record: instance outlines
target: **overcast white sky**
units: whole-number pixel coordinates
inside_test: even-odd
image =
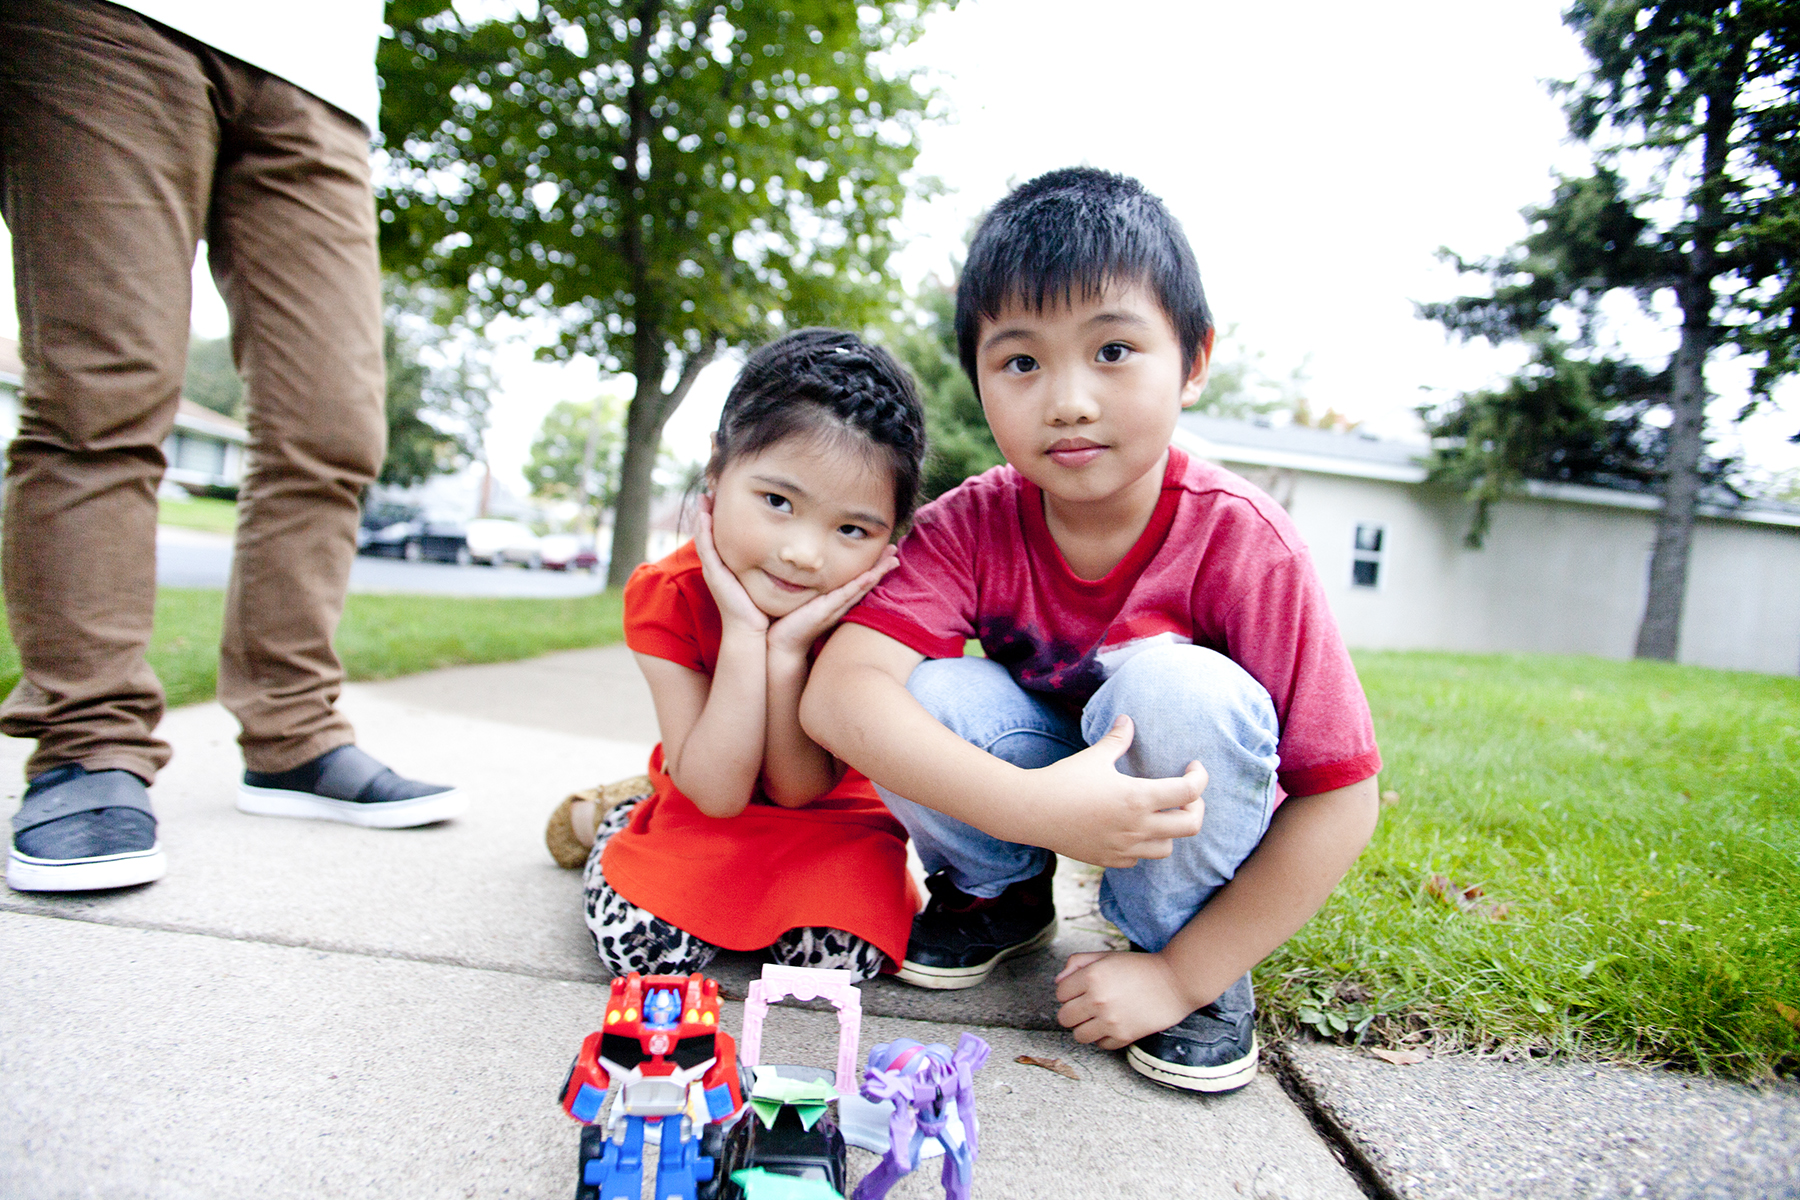
[[[1205,0],[965,0],[957,11],[938,14],[906,60],[931,68],[956,115],[925,130],[919,169],[944,181],[949,194],[908,210],[901,270],[909,282],[931,272],[947,275],[973,220],[1013,183],[1060,166],[1084,163],[1137,176],[1167,201],[1194,243],[1216,317],[1277,374],[1306,363],[1315,411],[1330,406],[1389,436],[1416,436],[1415,405],[1485,384],[1518,363],[1521,352],[1447,343],[1439,327],[1414,318],[1412,303],[1473,288],[1433,258],[1441,244],[1473,257],[1497,253],[1524,233],[1518,210],[1548,197],[1554,170],[1583,171],[1585,152],[1565,143],[1562,115],[1541,81],[1578,74],[1584,59],[1559,20],[1560,0],[1510,0],[1505,4],[1408,0],[1252,5]],[[589,398],[603,386],[591,363],[535,364],[528,344],[504,349],[488,450],[498,472],[516,473],[545,411],[559,398]],[[668,438],[683,456],[699,458],[736,364],[712,368],[671,423]],[[1800,390],[1787,388],[1787,412],[1755,421],[1741,435],[1750,460],[1770,470],[1800,467],[1800,449],[1784,442],[1800,425]],[[1742,373],[1723,363],[1711,373],[1724,449],[1739,442],[1724,422],[1742,400]],[[224,312],[200,268],[195,328],[207,337],[223,334]],[[1648,352],[1664,345],[1658,334],[1639,330],[1634,345]],[[0,333],[12,335],[17,318],[0,310]]]

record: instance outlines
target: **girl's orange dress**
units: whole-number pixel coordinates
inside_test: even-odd
[[[758,794],[738,817],[709,818],[676,788],[665,770],[660,743],[648,761],[656,793],[638,804],[627,826],[607,842],[600,861],[607,883],[629,901],[710,944],[733,950],[760,950],[794,927],[830,927],[856,934],[898,962],[903,956],[919,896],[906,865],[904,830],[885,808],[867,778],[851,770],[829,794],[799,809],[780,808]],[[712,676],[721,640],[721,617],[703,577],[698,552],[691,541],[662,560],[638,567],[625,589],[625,636],[629,648]]]

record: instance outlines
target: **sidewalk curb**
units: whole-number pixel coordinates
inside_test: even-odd
[[[1404,1200],[1403,1195],[1387,1181],[1373,1160],[1331,1110],[1289,1056],[1286,1041],[1271,1041],[1263,1047],[1263,1059],[1288,1096],[1307,1118],[1315,1130],[1357,1185],[1370,1200]]]

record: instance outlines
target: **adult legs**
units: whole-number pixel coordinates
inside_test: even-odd
[[[355,740],[350,724],[334,707],[344,673],[332,645],[354,556],[359,494],[379,471],[385,448],[384,373],[376,231],[366,133],[356,122],[289,83],[230,60],[220,60],[220,103],[225,127],[207,228],[210,266],[231,314],[234,359],[245,381],[250,432],[249,465],[240,491],[237,534],[221,644],[220,701],[238,717],[246,766],[251,772],[282,773]]]
[[[149,783],[168,759],[169,747],[152,733],[162,713],[163,692],[145,660],[154,603],[155,493],[165,465],[160,446],[172,427],[185,366],[192,261],[208,205],[218,133],[205,75],[192,54],[125,9],[77,0],[0,0],[0,207],[12,236],[25,375],[20,429],[9,449],[4,524],[4,583],[10,627],[21,658],[22,680],[0,708],[0,731],[38,742],[25,770],[29,778],[70,763],[94,772],[122,769]]]

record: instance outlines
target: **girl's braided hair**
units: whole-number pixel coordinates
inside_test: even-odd
[[[926,446],[923,409],[911,374],[886,351],[846,331],[805,327],[763,346],[750,355],[726,398],[705,475],[714,480],[734,459],[755,455],[795,435],[830,439],[859,435],[857,448],[892,470],[897,528],[906,522],[915,507]]]

